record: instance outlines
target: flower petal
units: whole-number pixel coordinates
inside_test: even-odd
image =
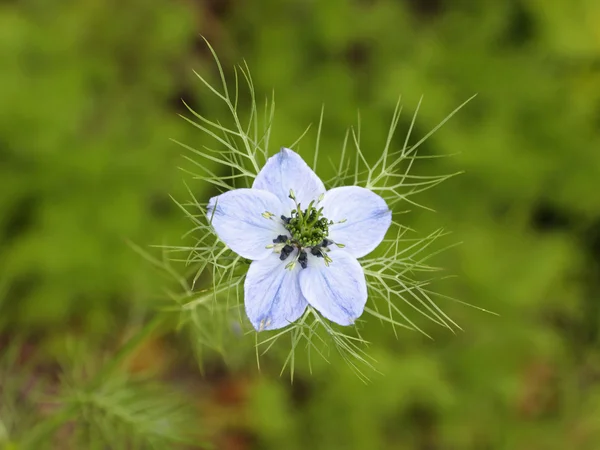
[[[296,207],[293,200],[289,198],[291,188],[294,192],[297,202],[306,208],[310,202],[319,198],[326,190],[322,182],[314,172],[298,154],[291,150],[283,147],[280,152],[270,158],[258,174],[252,186],[255,189],[261,189],[274,193],[287,207],[287,214]]]
[[[229,191],[210,199],[207,209],[207,215],[220,239],[235,252],[245,258],[256,260],[266,258],[273,250],[265,248],[278,236],[287,233],[279,217],[286,210],[276,196],[268,192],[251,189],[238,189]],[[275,215],[270,219],[266,218],[261,214],[269,212]]]
[[[383,239],[391,223],[391,213],[384,199],[370,190],[355,186],[346,186],[332,189],[326,193],[323,200],[320,204],[323,208],[323,214],[326,218],[335,222],[346,220],[342,223],[335,223],[329,227],[329,238],[335,242],[344,245],[344,250],[353,256],[359,258],[366,255],[375,249]]]
[[[245,306],[247,315],[255,329],[258,331],[282,328],[297,320],[305,311],[307,303],[301,292],[298,280],[298,273],[301,269],[299,263],[291,270],[285,268],[291,259],[281,261],[278,254],[273,253],[264,259],[252,262],[245,279]]]
[[[363,269],[354,257],[342,250],[335,250],[329,253],[332,259],[327,267],[324,260],[309,253],[307,267],[298,274],[302,293],[310,305],[317,309],[324,317],[341,325],[351,325],[362,314],[367,298],[367,288]]]

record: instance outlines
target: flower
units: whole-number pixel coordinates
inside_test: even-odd
[[[351,325],[362,314],[367,298],[367,287],[363,269],[357,260],[374,250],[383,239],[391,223],[391,212],[383,198],[368,189],[356,186],[337,187],[327,191],[323,183],[298,154],[284,147],[280,152],[269,159],[255,179],[252,188],[231,190],[209,200],[207,215],[218,237],[232,250],[243,257],[252,260],[244,284],[246,314],[257,331],[282,328],[297,320],[309,304],[328,319],[341,325]]]

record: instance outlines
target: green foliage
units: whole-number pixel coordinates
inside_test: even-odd
[[[169,351],[177,360],[197,359],[207,377],[197,383],[207,390],[221,386],[222,377],[245,380],[247,394],[224,414],[238,419],[216,421],[211,403],[199,422],[212,420],[211,436],[220,444],[221,435],[236,436],[250,448],[318,448],[596,449],[600,438],[599,275],[600,195],[597,188],[600,171],[598,6],[596,0],[568,1],[514,0],[498,2],[383,0],[142,2],[44,2],[31,0],[0,4],[0,330],[13,341],[35,346],[43,362],[35,372],[3,345],[0,409],[0,447],[22,449],[31,428],[48,427],[43,443],[61,449],[62,424],[73,419],[40,411],[49,395],[78,411],[92,411],[101,424],[92,434],[109,427],[122,438],[109,448],[152,438],[158,414],[170,405],[163,391],[177,385],[175,376],[143,385],[122,383],[124,369],[118,364],[108,377],[98,362],[101,349],[114,349],[133,312],[155,306],[156,296],[169,297],[160,315],[168,328],[176,310],[183,331]],[[419,147],[420,160],[410,173],[421,178],[466,172],[410,199],[437,212],[432,213],[400,199],[393,205],[407,231],[397,245],[410,255],[411,240],[435,236],[440,227],[453,232],[424,251],[423,257],[456,242],[463,242],[426,262],[453,276],[434,288],[445,295],[434,299],[446,316],[435,310],[409,319],[433,340],[366,315],[360,331],[377,371],[365,386],[335,352],[307,363],[304,346],[297,353],[294,382],[277,377],[290,352],[283,340],[266,354],[257,373],[252,340],[234,327],[243,314],[234,308],[207,318],[201,305],[215,302],[214,292],[198,288],[213,278],[186,273],[189,249],[213,246],[199,228],[178,242],[188,226],[183,210],[168,199],[196,198],[199,204],[181,205],[199,215],[208,198],[237,180],[212,161],[198,168],[195,156],[168,141],[169,137],[197,149],[215,144],[179,117],[181,96],[198,113],[229,128],[227,110],[194,76],[192,68],[214,86],[220,77],[197,35],[205,34],[227,67],[248,60],[262,124],[272,122],[269,108],[265,117],[262,101],[276,91],[277,109],[269,139],[269,151],[293,144],[309,123],[319,124],[322,103],[326,105],[320,134],[318,170],[323,179],[341,183],[339,169],[347,127],[355,124],[360,109],[360,148],[370,168],[379,160],[399,93],[404,107],[389,152],[400,153],[415,110],[420,109],[407,146],[414,145],[468,97],[478,96]],[[76,382],[58,395],[44,384],[33,390],[23,389],[28,374],[51,381],[59,345],[70,332],[86,338],[100,385]],[[156,276],[125,243],[177,245],[154,261],[171,280]],[[138,413],[154,383],[162,385],[144,428],[124,419]],[[314,152],[314,129],[295,148],[311,156]],[[252,98],[240,97],[238,109],[246,121],[251,112]],[[396,267],[426,284],[431,273]],[[368,306],[386,318],[388,304],[405,307],[396,301]],[[450,300],[454,298],[500,314],[493,316]],[[456,335],[430,321],[459,324]],[[84,439],[89,428],[83,418],[76,428]],[[177,170],[180,165],[188,174],[206,170],[201,181]],[[229,365],[226,371],[213,368],[223,356]],[[211,155],[222,158],[224,142]]]
[[[173,4],[163,10],[139,1],[126,3],[90,1],[86,2],[62,2],[54,6],[50,17],[44,2],[11,3],[0,6],[0,96],[2,103],[0,118],[0,175],[3,191],[0,201],[0,261],[3,279],[2,304],[9,312],[1,315],[3,327],[58,325],[78,316],[91,333],[105,332],[112,325],[105,308],[138,300],[152,291],[139,288],[151,281],[143,272],[136,270],[137,258],[124,244],[124,238],[145,242],[160,241],[165,235],[177,230],[178,219],[167,195],[180,184],[177,169],[178,153],[169,148],[167,140],[177,127],[176,117],[168,107],[178,88],[176,74],[186,66],[184,59],[192,28],[185,8]]]
[[[71,344],[70,357],[61,357],[62,366],[57,378],[50,376],[41,364],[39,357],[32,354],[23,366],[24,347],[17,342],[7,346],[0,368],[1,372],[0,383],[3,402],[0,412],[0,442],[8,448],[12,445],[20,449],[54,448],[53,444],[62,448],[101,448],[122,449],[187,448],[201,444],[199,430],[192,403],[179,392],[161,383],[147,379],[126,376],[109,363],[100,371],[97,366],[98,356],[82,349],[80,344],[75,352]]]
[[[77,419],[74,423],[77,433],[74,438],[73,448],[100,448],[107,447],[117,449],[173,448],[178,445],[197,445],[199,440],[196,421],[192,413],[191,405],[185,403],[182,395],[173,391],[171,387],[144,382],[133,382],[121,379],[103,380],[103,385],[90,391],[77,387],[77,381],[67,381],[63,400],[66,407],[73,406],[77,411]]]

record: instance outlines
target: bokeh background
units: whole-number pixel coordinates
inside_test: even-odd
[[[440,227],[453,231],[444,244],[463,242],[436,257],[434,263],[455,277],[437,284],[437,291],[499,314],[495,316],[447,300],[439,304],[465,330],[454,334],[430,322],[421,324],[434,339],[402,329],[397,336],[373,319],[367,326],[378,371],[367,386],[334,354],[330,364],[316,363],[311,375],[305,363],[296,366],[294,382],[278,373],[288,348],[283,344],[257,371],[251,337],[240,337],[232,327],[234,345],[201,353],[201,363],[188,334],[165,330],[146,339],[121,370],[146,375],[187,399],[203,445],[221,449],[447,449],[600,449],[600,3],[595,0],[508,0],[504,1],[446,0],[259,0],[61,1],[28,0],[0,2],[0,332],[3,352],[0,385],[0,448],[25,449],[28,431],[56,417],[64,375],[85,356],[88,366],[100,367],[136,329],[153,317],[169,279],[160,277],[126,242],[146,248],[152,244],[182,245],[182,235],[191,226],[172,199],[187,196],[184,180],[192,183],[195,195],[209,197],[215,191],[180,172],[183,149],[168,141],[171,137],[200,148],[207,138],[176,115],[185,112],[181,98],[210,118],[218,119],[223,109],[192,73],[193,69],[216,81],[217,71],[201,34],[211,42],[227,70],[246,59],[260,97],[276,92],[277,109],[270,152],[295,140],[309,123],[318,121],[322,102],[326,105],[321,151],[336,159],[346,130],[361,110],[363,144],[371,157],[380,153],[395,103],[401,93],[404,109],[397,142],[400,146],[420,97],[425,96],[413,135],[419,139],[472,94],[479,95],[421,147],[425,155],[457,155],[423,163],[418,170],[426,174],[466,172],[415,198],[437,212],[417,208],[402,217],[403,222],[424,235]],[[80,422],[56,426],[36,448],[92,448],[72,439]],[[82,356],[68,350],[73,342],[85,348]],[[106,443],[93,448],[118,448]]]

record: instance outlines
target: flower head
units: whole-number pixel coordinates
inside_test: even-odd
[[[355,186],[338,187],[327,191],[322,182],[298,154],[284,147],[279,153],[269,159],[255,179],[251,189],[235,189],[210,199],[207,214],[219,238],[235,252],[252,261],[244,283],[246,314],[257,331],[282,328],[297,320],[309,304],[328,319],[341,325],[351,325],[362,314],[367,298],[367,288],[363,269],[357,260],[374,250],[383,239],[391,223],[391,212],[383,198],[367,189]]]

